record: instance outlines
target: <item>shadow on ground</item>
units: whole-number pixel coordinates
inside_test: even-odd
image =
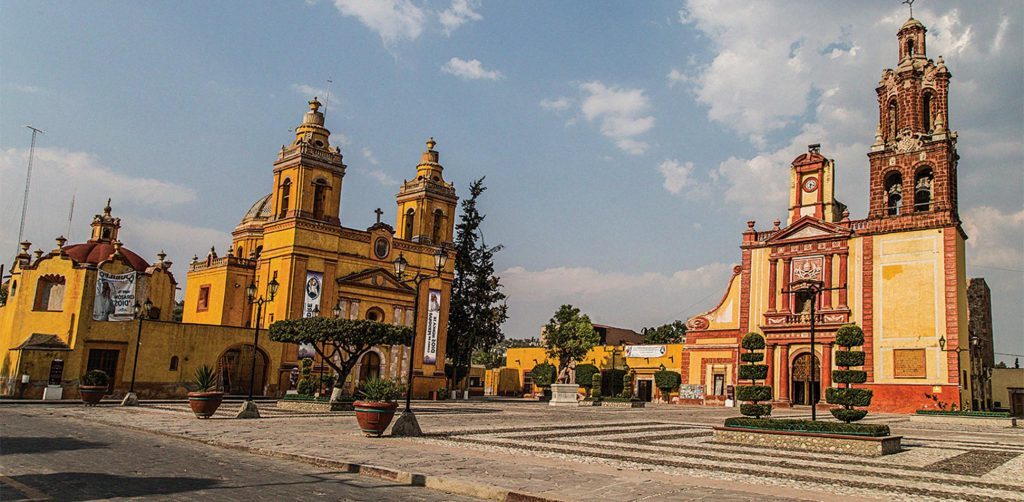
[[[89,449],[104,449],[110,446],[106,443],[88,441],[70,437],[15,437],[4,438],[0,444],[0,455],[29,454]]]
[[[56,500],[69,501],[81,501],[120,497],[134,497],[164,495],[214,488],[219,484],[219,480],[188,477],[136,477],[84,472],[62,472],[63,473],[17,475],[10,478],[16,481],[39,489]]]

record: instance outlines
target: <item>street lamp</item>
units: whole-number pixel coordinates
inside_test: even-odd
[[[802,279],[790,283],[789,291],[782,291],[787,294],[808,293],[811,295],[810,309],[810,324],[809,328],[810,342],[810,354],[811,360],[810,367],[811,389],[810,395],[812,421],[816,420],[816,411],[817,405],[820,400],[820,389],[817,385],[816,379],[817,375],[815,371],[815,363],[818,359],[815,350],[816,318],[816,305],[820,294],[827,291],[846,289],[845,285],[837,287],[825,287],[824,282],[822,281],[810,279]]]
[[[957,371],[958,381],[961,377],[961,364],[960,355],[964,348],[959,344],[954,349],[945,349],[947,341],[943,334],[938,341],[940,347],[940,351],[947,352],[954,352],[957,356]],[[969,342],[970,355],[973,357],[974,352],[979,347],[980,339],[976,336],[971,336]],[[974,395],[974,373],[973,369],[974,365],[972,363],[972,374],[969,383],[972,398]]]
[[[423,281],[441,277],[445,267],[448,256],[447,248],[443,245],[437,249],[433,257],[436,274],[426,275],[417,270],[415,276],[409,279],[402,280],[409,263],[402,253],[393,262],[395,273],[400,283],[413,283],[415,290],[413,316],[413,323],[410,344],[410,354],[408,364],[407,387],[405,409],[396,422],[392,430],[392,436],[421,436],[422,432],[411,408],[411,395],[413,387],[413,365],[415,357],[415,343],[418,321],[418,311],[420,291],[420,285]]]
[[[261,296],[257,297],[257,287],[254,280],[246,289],[246,294],[248,302],[257,306],[255,322],[252,363],[250,375],[248,398],[243,404],[236,418],[260,418],[257,406],[253,401],[253,397],[258,348],[258,341],[259,329],[263,305],[273,301],[279,286],[275,276],[267,284],[267,298]]]
[[[137,365],[139,352],[141,344],[142,323],[143,319],[149,318],[153,305],[150,299],[147,298],[144,304],[140,305],[137,300],[133,307],[133,313],[138,321],[138,327],[130,387],[129,391],[122,401],[122,406],[136,406],[140,403],[134,389],[136,380]]]

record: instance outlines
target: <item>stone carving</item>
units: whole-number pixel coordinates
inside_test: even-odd
[[[908,132],[906,132],[895,142],[895,151],[898,153],[912,152],[920,149],[922,145],[922,142],[920,138]]]
[[[794,277],[799,280],[819,280],[822,270],[822,266],[809,260],[802,263],[803,264],[794,268],[793,273]]]

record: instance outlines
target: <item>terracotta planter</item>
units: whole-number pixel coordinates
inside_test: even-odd
[[[94,406],[100,402],[103,397],[108,394],[108,386],[94,386],[80,385],[79,388],[81,398],[84,404],[88,406]]]
[[[393,402],[381,402],[357,401],[353,403],[357,421],[362,432],[368,436],[381,436],[387,428],[394,416],[397,408],[397,403]]]
[[[208,418],[214,414],[221,404],[224,392],[189,392],[188,398],[191,409],[198,418]]]

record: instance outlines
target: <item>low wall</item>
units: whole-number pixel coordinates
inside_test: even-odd
[[[718,443],[735,444],[765,448],[798,450],[864,456],[879,456],[901,452],[901,436],[869,437],[783,431],[757,430],[729,427],[714,427],[714,441]]]

